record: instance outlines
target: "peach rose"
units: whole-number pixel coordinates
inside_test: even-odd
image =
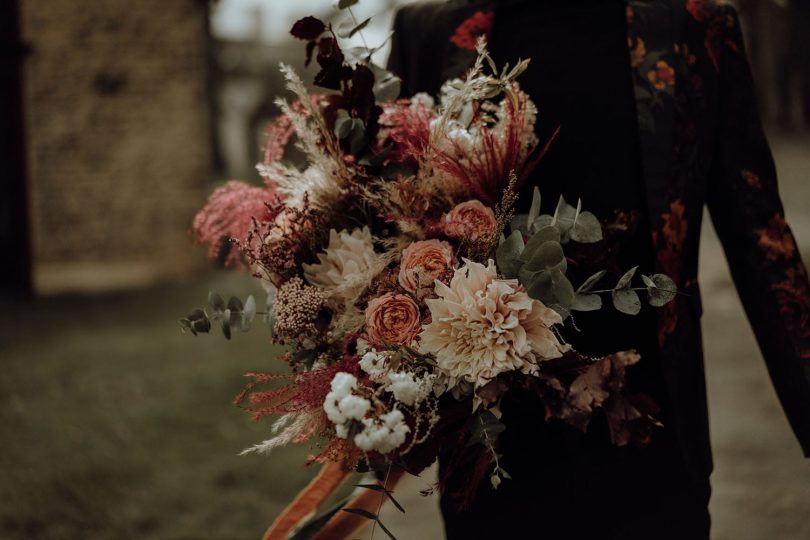
[[[411,292],[415,292],[419,289],[427,286],[432,287],[433,281],[447,270],[453,267],[455,262],[455,257],[451,246],[446,242],[435,239],[413,242],[403,250],[398,281],[403,288]]]
[[[459,204],[446,214],[444,219],[445,223],[445,232],[449,237],[459,239],[465,239],[473,241],[485,235],[493,233],[497,225],[495,215],[492,209],[486,206],[476,199]]]
[[[366,331],[370,340],[374,342],[383,342],[398,345],[411,343],[421,329],[420,313],[418,305],[407,295],[388,293],[370,301],[365,313]]]

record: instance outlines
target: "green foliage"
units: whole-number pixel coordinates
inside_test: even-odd
[[[383,493],[392,503],[400,512],[405,513],[405,510],[399,502],[393,497],[392,492],[388,490],[383,486],[379,484],[355,484],[355,488],[356,487],[367,489],[381,493]]]
[[[372,521],[376,522],[387,536],[392,540],[396,540],[395,536],[386,528],[377,515],[370,512],[364,509],[358,508],[343,508],[342,511],[362,516]]]
[[[633,288],[631,283],[637,271],[637,267],[625,273],[614,288],[596,291],[594,287],[605,275],[605,271],[598,272],[590,277],[575,290],[567,276],[567,263],[564,247],[568,242],[593,243],[603,240],[602,227],[595,215],[582,210],[581,200],[574,208],[561,196],[553,215],[540,214],[542,197],[539,189],[535,187],[529,213],[516,216],[509,222],[513,232],[502,240],[496,251],[496,261],[503,276],[510,279],[517,278],[526,289],[530,297],[540,300],[566,318],[571,311],[594,311],[602,308],[601,293],[611,293],[613,305],[621,312],[634,315],[641,311],[641,300],[637,291],[645,290],[650,306],[660,307],[672,300],[677,293],[676,285],[667,275],[642,276],[644,288]]]
[[[626,314],[635,315],[639,313],[641,309],[641,303],[637,292],[630,287],[632,280],[639,266],[636,266],[626,272],[618,281],[612,292],[612,298],[615,308],[619,311]]]
[[[337,8],[341,10],[349,8],[359,3],[359,0],[339,0],[337,7]]]
[[[248,332],[257,313],[255,300],[253,296],[248,296],[244,303],[239,298],[232,296],[226,304],[222,297],[217,292],[211,291],[208,296],[208,310],[201,308],[196,308],[179,321],[183,330],[188,330],[195,336],[199,333],[209,333],[213,322],[219,322],[226,339],[230,339],[233,331]]]
[[[668,276],[664,274],[655,274],[650,277],[643,275],[641,277],[647,289],[647,295],[649,304],[654,307],[661,307],[674,299],[677,294],[677,286],[673,280]]]

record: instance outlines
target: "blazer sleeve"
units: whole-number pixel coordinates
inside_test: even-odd
[[[774,162],[758,115],[752,76],[744,51],[737,13],[733,8],[723,7],[726,25],[715,41],[720,84],[718,107],[719,113],[717,141],[707,195],[707,202],[713,223],[722,243],[736,287],[755,334],[780,401],[806,456],[810,458],[810,285],[794,237],[786,222],[778,190]]]

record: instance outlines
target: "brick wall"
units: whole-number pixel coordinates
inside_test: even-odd
[[[26,125],[30,168],[29,189],[31,201],[34,287],[40,293],[117,288],[182,277],[201,265],[202,250],[190,244],[188,233],[191,218],[202,202],[210,173],[209,134],[205,78],[206,3],[193,0],[95,0],[87,3],[68,0],[27,0],[21,2],[23,39],[31,48],[25,64]]]

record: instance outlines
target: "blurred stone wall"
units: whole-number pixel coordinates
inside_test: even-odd
[[[27,141],[30,167],[29,190],[31,200],[34,286],[38,293],[107,289],[139,285],[180,277],[201,265],[203,251],[192,244],[187,233],[195,210],[201,206],[210,174],[210,153],[206,77],[207,3],[197,0],[160,0],[75,2],[70,0],[26,0],[21,2],[23,39],[28,48],[24,76]]]

